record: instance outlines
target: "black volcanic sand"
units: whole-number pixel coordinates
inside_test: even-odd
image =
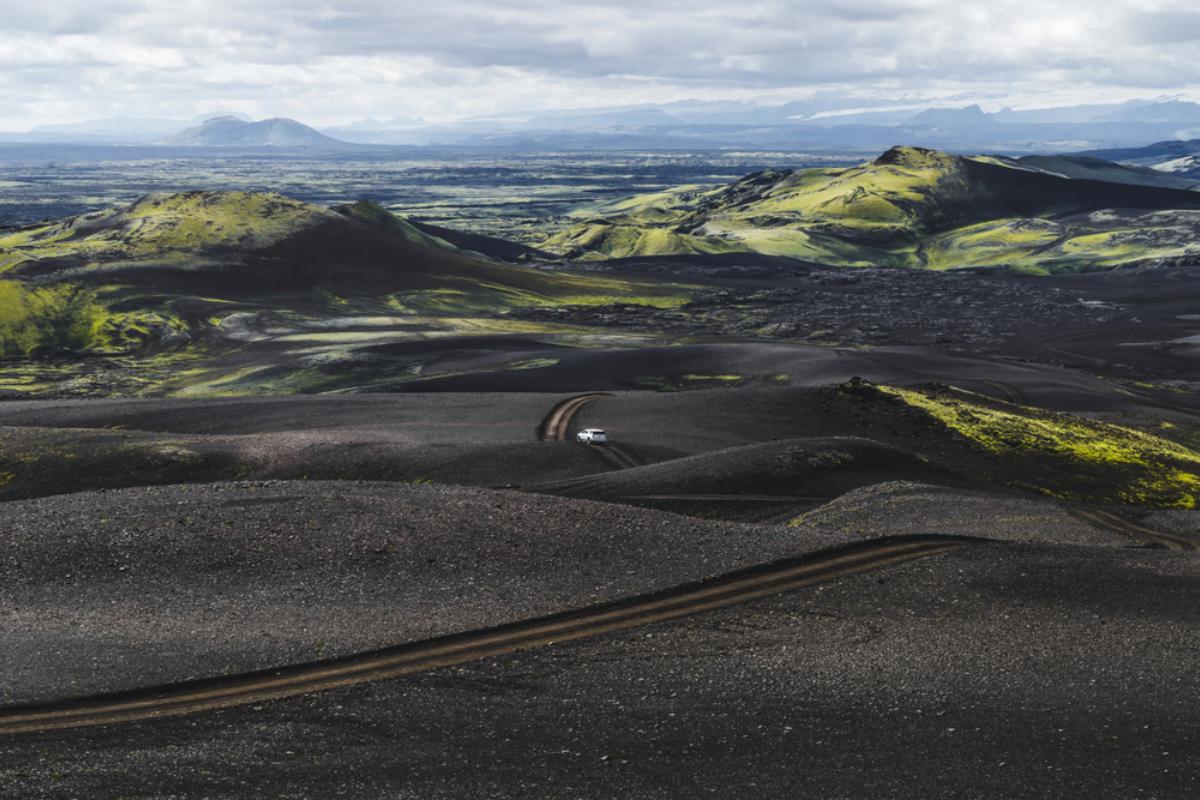
[[[432,481],[497,486],[559,476],[581,475],[610,468],[602,454],[581,446],[554,445],[537,441],[538,425],[560,396],[526,395],[322,396],[260,399],[55,401],[0,404],[0,465],[13,476],[0,490],[0,497],[13,498],[108,487],[248,478],[369,479],[414,482]]]
[[[1141,377],[1147,380],[1178,382],[1195,392],[1200,371],[1200,343],[1194,340],[1200,332],[1200,305],[1196,303],[1197,287],[1200,283],[1200,267],[1194,263],[1143,269],[1125,269],[1083,274],[1054,276],[1045,284],[1047,288],[1077,294],[1085,302],[1110,304],[1121,309],[1116,319],[1102,324],[1072,324],[1061,327],[1048,337],[1043,333],[1018,336],[1001,348],[1000,353],[1036,357],[1105,374]],[[1014,281],[1026,286],[1037,285],[1037,279],[1013,277]]]
[[[872,538],[931,532],[972,536],[986,529],[990,538],[1018,542],[1048,542],[1096,546],[1133,547],[1145,546],[1144,540],[1098,527],[1071,515],[1066,507],[1049,500],[958,489],[907,481],[874,484],[850,491],[835,499],[790,520],[797,532]],[[1200,524],[1200,512],[1157,511],[1155,525],[1170,533],[1173,527],[1157,524],[1157,513]],[[1194,530],[1196,540],[1200,543],[1200,530]]]
[[[770,519],[790,515],[789,509],[808,507],[860,487],[905,477],[950,485],[968,485],[969,478],[929,462],[906,450],[858,437],[813,437],[732,447],[647,465],[532,485],[533,491],[650,506],[692,515],[734,519]]]
[[[696,389],[723,376],[737,377],[748,383],[810,387],[844,382],[856,376],[876,382],[905,385],[928,382],[951,383],[992,397],[1064,411],[1120,411],[1188,418],[1200,411],[1193,396],[1173,394],[1164,399],[1160,393],[1109,382],[1077,369],[1042,364],[977,358],[915,347],[880,347],[869,349],[846,349],[794,344],[747,342],[698,344],[630,349],[572,349],[522,353],[523,359],[548,355],[558,363],[537,369],[499,370],[377,385],[381,389],[421,392],[616,391],[666,386]]]
[[[367,484],[292,482],[136,489],[5,503],[3,675],[9,698],[46,697],[285,659],[327,656],[366,644],[485,624],[664,584],[877,533],[930,529],[1037,541],[980,545],[715,613],[408,678],[208,714],[88,730],[0,737],[0,797],[694,797],[1006,797],[1187,798],[1200,791],[1200,556],[1121,546],[1106,534],[1093,539],[1051,503],[967,493],[951,519],[931,512],[947,490],[910,484],[863,490],[806,517],[798,528],[711,523],[636,509],[506,492]],[[1195,529],[1196,512],[1169,512]]]
[[[0,703],[110,690],[305,661],[535,616],[676,585],[848,540],[805,531],[702,521],[616,505],[478,489],[349,482],[261,482],[155,487],[83,493],[5,503],[0,585],[5,587]]]
[[[605,427],[617,453],[576,444],[539,442],[538,427],[555,403],[571,395],[555,393],[476,394],[456,393],[300,396],[277,398],[188,400],[77,400],[0,402],[0,499],[14,499],[100,488],[244,479],[377,480],[501,487],[530,487],[592,497],[682,492],[775,493],[831,498],[851,488],[888,480],[906,479],[954,485],[1005,485],[1012,477],[1002,464],[928,424],[922,415],[880,406],[830,388],[755,386],[690,392],[620,392],[582,407],[571,428]],[[1167,419],[1178,420],[1163,435],[1181,435],[1195,426],[1191,416],[1148,405],[1101,382],[1029,382],[1024,388],[1071,410],[1115,420],[1156,424]],[[817,449],[837,451],[838,470],[826,470],[828,459],[802,464],[795,453]],[[810,439],[869,439],[854,446],[863,452],[844,459],[845,449]],[[631,465],[663,465],[614,476],[604,473]],[[831,375],[818,365],[812,381]],[[708,461],[677,461],[706,453]],[[834,364],[846,360],[830,352]]]

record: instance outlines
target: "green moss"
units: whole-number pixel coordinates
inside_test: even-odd
[[[503,365],[501,369],[512,370],[522,370],[546,368],[558,365],[561,360],[554,358],[535,358],[512,362]]]
[[[1115,500],[1133,504],[1195,509],[1200,488],[1200,453],[1175,442],[1137,429],[1026,407],[1002,403],[958,390],[931,392],[883,386],[878,390],[922,411],[974,445],[998,456],[1037,457],[1043,469],[1028,474],[1038,489],[1053,496],[1095,499],[1084,497],[1085,487],[1091,486],[1093,492],[1103,492],[1103,485],[1111,485]]]
[[[34,287],[18,281],[0,280],[0,356],[25,356],[40,348],[60,348],[82,350],[88,346],[95,317],[100,311],[91,293],[78,286],[68,284]]]
[[[269,246],[296,232],[337,217],[333,212],[272,193],[248,192],[189,192],[178,194],[151,194],[128,206],[77,217],[0,236],[0,272],[27,261],[73,257],[95,262],[193,256],[209,251],[236,248],[245,250]]]
[[[596,221],[569,228],[545,241],[541,247],[570,256],[580,256],[582,260],[664,255],[696,255],[735,252],[739,249],[734,244],[715,237],[683,234],[664,227],[652,227]]]
[[[187,337],[187,325],[182,319],[165,311],[146,311],[110,312],[95,305],[85,348],[92,352],[109,354],[141,352],[149,347],[171,337]]]

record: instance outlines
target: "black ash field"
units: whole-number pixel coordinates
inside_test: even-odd
[[[1046,175],[1027,166],[905,150],[852,168],[754,178],[710,195],[685,189],[620,209],[587,233],[518,244],[404,219],[371,202],[326,207],[257,191],[157,194],[109,210],[0,232],[0,677],[0,796],[7,797],[896,797],[1195,797],[1200,787],[1200,272],[1192,257],[1190,194]],[[583,427],[606,429],[607,446],[575,442]],[[806,242],[804,252],[769,253],[766,242]],[[850,266],[870,250],[881,266]]]

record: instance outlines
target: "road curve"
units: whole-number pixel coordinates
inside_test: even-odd
[[[1070,513],[1079,519],[1102,529],[1115,532],[1138,539],[1148,540],[1167,549],[1183,551],[1200,551],[1200,544],[1189,539],[1162,532],[1134,522],[1109,512],[1091,509],[1078,509],[1070,509]]]
[[[570,425],[574,417],[582,407],[602,397],[613,396],[609,393],[599,392],[594,392],[570,397],[556,404],[538,426],[538,438],[543,441],[566,441]]]
[[[340,687],[393,678],[566,641],[581,639],[722,608],[906,561],[932,556],[961,546],[985,541],[968,537],[919,535],[877,539],[733,572],[720,577],[631,598],[486,629],[434,638],[329,660],[116,693],[0,709],[0,735],[93,726],[187,714],[290,697]]]

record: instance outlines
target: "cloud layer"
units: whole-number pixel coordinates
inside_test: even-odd
[[[1042,0],[1018,4],[964,0],[850,0],[711,2],[704,0],[446,0],[423,2],[272,0],[57,0],[49,5],[0,0],[0,127],[17,130],[41,123],[120,115],[186,117],[213,109],[233,109],[256,116],[287,115],[325,124],[365,117],[418,116],[441,119],[523,109],[618,104],[689,97],[789,99],[826,88],[875,97],[956,96],[992,104],[1159,94],[1200,94],[1200,11],[1179,0],[1100,0],[1087,4]]]

